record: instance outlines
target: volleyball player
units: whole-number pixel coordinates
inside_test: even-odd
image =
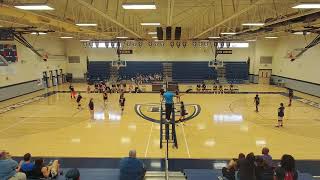
[[[122,113],[123,113],[125,104],[125,98],[123,93],[122,95],[120,95],[119,103],[121,108]]]
[[[260,96],[259,98],[258,94],[254,97],[254,101],[256,108],[256,112],[260,112],[259,111],[258,107],[260,103]]]
[[[90,116],[91,120],[94,120],[94,105],[93,98],[91,98],[88,105],[89,106]]]
[[[80,110],[82,109],[81,104],[81,99],[83,98],[80,93],[79,91],[76,101],[78,105],[77,109],[81,109]]]
[[[285,108],[283,103],[280,103],[280,107],[278,109],[278,125],[275,127],[283,127],[283,122],[284,112]]]
[[[179,90],[177,89],[175,93],[176,94],[177,102],[180,102],[180,96],[181,98]]]
[[[160,91],[160,102],[164,101],[163,100],[163,96],[165,92],[163,88],[161,88]]]
[[[106,90],[103,94],[103,100],[105,106],[108,100],[108,95]]]
[[[76,98],[75,95],[76,94],[74,88],[72,84],[70,84],[69,87],[71,98],[71,99],[74,98],[75,99]]]
[[[181,103],[180,110],[180,116],[179,121],[183,124],[181,125],[186,125],[184,124],[185,116],[188,114],[185,109],[184,102],[183,101],[179,102]]]
[[[293,90],[291,89],[289,89],[289,105],[287,106],[291,106],[292,102],[293,94]]]
[[[89,84],[87,87],[87,92],[88,94],[91,93],[91,89]]]

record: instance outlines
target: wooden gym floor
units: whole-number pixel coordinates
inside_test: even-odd
[[[129,149],[136,149],[139,157],[154,158],[161,158],[165,156],[165,150],[159,148],[159,124],[148,121],[138,116],[134,108],[135,104],[159,103],[159,94],[155,93],[131,94],[126,94],[126,105],[124,115],[117,121],[108,119],[108,113],[113,112],[119,112],[118,102],[119,94],[112,94],[106,107],[104,107],[101,94],[93,94],[82,93],[84,110],[78,110],[75,100],[70,100],[69,94],[61,92],[7,112],[0,114],[0,149],[8,150],[13,156],[21,156],[27,152],[31,152],[33,156],[66,157],[120,157],[127,156]],[[284,124],[284,128],[276,128],[277,118],[277,108],[281,102],[288,103],[288,98],[281,94],[266,93],[268,94],[260,94],[261,100],[260,112],[256,114],[253,102],[254,94],[184,94],[181,99],[187,104],[198,104],[201,108],[200,115],[186,122],[186,126],[177,126],[177,133],[179,149],[170,148],[169,157],[175,158],[225,159],[236,157],[241,152],[245,153],[252,152],[260,155],[262,147],[266,146],[270,148],[270,153],[275,159],[279,159],[283,153],[293,154],[296,159],[320,159],[320,109],[302,103],[294,100],[292,108],[286,106]],[[254,85],[240,85],[240,92],[286,92],[285,89],[272,86]],[[87,106],[90,97],[94,98],[97,116],[105,116],[104,120],[90,121]],[[0,108],[46,93],[44,90],[0,103]],[[295,93],[295,95],[320,103],[319,98],[313,97],[300,93]],[[68,90],[68,83],[48,90]],[[75,89],[85,91],[86,84],[75,84]],[[190,87],[186,85],[181,87],[183,91]],[[151,88],[146,85],[146,89]]]

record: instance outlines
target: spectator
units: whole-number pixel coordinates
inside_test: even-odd
[[[57,176],[59,171],[59,165],[58,160],[54,160],[52,164],[47,166],[44,165],[44,160],[42,158],[35,160],[35,164],[33,169],[31,173],[31,177],[34,178],[53,178]]]
[[[134,150],[130,150],[129,155],[129,157],[123,158],[120,162],[120,180],[141,180],[144,178],[146,170],[145,169],[144,165],[141,161],[136,158],[136,151]]]
[[[17,171],[19,171],[18,164],[16,161],[12,160],[10,155],[8,152],[4,151],[0,151],[0,179],[3,180],[26,180],[26,176],[24,173],[20,172]]]
[[[262,157],[265,162],[269,167],[273,167],[272,157],[269,155],[269,149],[266,147],[265,146],[262,150]]]
[[[246,157],[247,158],[239,160],[239,176],[240,180],[255,180],[255,172],[254,174],[255,166],[255,157],[253,153],[249,153]]]
[[[68,170],[65,176],[66,178],[66,180],[80,180],[80,173],[78,169],[75,168],[73,169]]]
[[[274,174],[274,180],[297,180],[298,178],[298,174],[295,168],[295,161],[293,157],[290,155],[286,154],[282,156],[280,164],[280,167],[276,168]]]
[[[19,165],[20,169],[20,171],[25,173],[27,177],[29,177],[31,172],[32,171],[34,167],[34,163],[31,162],[31,155],[30,153],[26,153],[23,158],[23,161],[20,161]]]
[[[255,172],[256,180],[273,180],[273,169],[269,166],[268,165],[264,160],[262,156],[258,156],[256,159],[256,165]]]
[[[237,167],[237,171],[239,168],[239,166],[240,162],[239,164],[240,160],[245,159],[245,154],[241,153],[239,153],[237,162],[236,163]]]
[[[235,177],[236,166],[236,162],[235,160],[231,160],[227,166],[228,167],[223,167],[222,170],[223,177],[227,178],[229,180],[233,180],[237,179]]]

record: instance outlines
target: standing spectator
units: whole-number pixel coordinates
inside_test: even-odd
[[[31,155],[30,153],[26,153],[23,158],[23,161],[20,161],[19,165],[20,167],[20,171],[26,174],[27,177],[29,177],[31,172],[34,167],[34,163],[32,162],[31,161]]]
[[[269,155],[269,149],[266,147],[265,146],[262,150],[262,157],[265,162],[269,167],[273,167],[272,157]]]
[[[253,153],[249,153],[246,157],[245,159],[239,160],[239,174],[240,180],[255,180],[255,157]]]
[[[26,176],[24,173],[20,172],[17,171],[19,171],[18,164],[16,161],[12,160],[10,155],[8,152],[4,151],[0,151],[0,179],[3,180],[26,180]]]
[[[66,180],[80,180],[80,173],[78,169],[75,168],[73,169],[68,170],[65,176],[66,178]]]
[[[145,169],[144,165],[141,161],[136,158],[136,151],[134,150],[130,150],[129,153],[129,157],[123,158],[120,162],[120,180],[141,180],[144,178],[146,170]]]
[[[282,156],[280,164],[280,167],[276,168],[275,171],[274,176],[274,180],[297,180],[298,178],[298,174],[295,168],[295,159],[290,155],[286,154]]]

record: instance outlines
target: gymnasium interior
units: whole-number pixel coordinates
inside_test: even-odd
[[[91,180],[186,180],[297,180],[309,180],[320,179],[320,30],[320,0],[0,0],[0,180],[72,179]],[[58,166],[55,175],[51,169],[49,175],[41,174],[41,178],[35,177],[21,168],[26,161],[26,153],[33,167],[40,158],[49,170],[57,161]],[[137,178],[132,164],[124,164],[128,159],[142,165],[142,174]],[[174,95],[169,119],[165,116],[168,110],[166,97],[170,93]],[[4,171],[8,162],[16,164],[8,173]],[[78,177],[68,177],[72,172],[78,172]]]

